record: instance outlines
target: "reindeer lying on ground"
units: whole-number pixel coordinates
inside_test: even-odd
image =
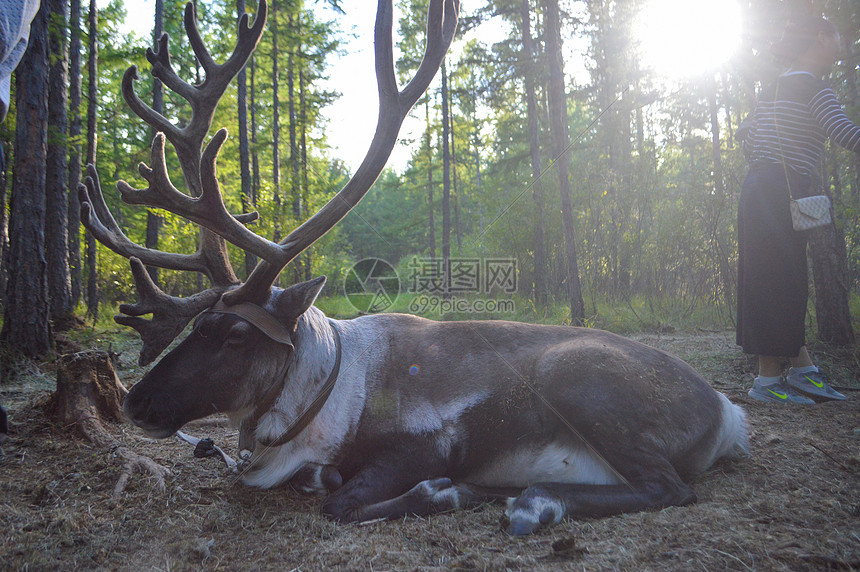
[[[121,307],[117,321],[138,329],[144,341],[140,363],[153,361],[190,320],[196,318],[192,333],[132,388],[124,403],[125,416],[154,438],[170,437],[188,421],[225,411],[240,428],[240,446],[253,451],[243,482],[266,489],[291,480],[304,488],[327,492],[323,513],[344,522],[427,514],[460,508],[491,499],[509,499],[507,532],[520,536],[567,517],[595,516],[692,503],[696,496],[686,482],[721,458],[746,453],[745,414],[680,359],[637,342],[600,330],[496,321],[437,322],[402,314],[371,315],[349,320],[331,320],[313,305],[326,280],[321,278],[280,290],[272,284],[285,266],[342,218],[372,186],[391,152],[404,117],[434,76],[455,32],[458,0],[430,0],[425,57],[415,77],[401,92],[394,81],[391,35],[391,0],[379,0],[375,45],[380,101],[379,125],[368,155],[352,179],[325,207],[276,245],[242,226],[251,216],[233,217],[226,211],[215,172],[215,160],[227,133],[219,130],[201,153],[218,99],[259,42],[267,9],[262,0],[252,28],[246,15],[240,19],[238,47],[224,65],[215,65],[201,41],[190,5],[186,11],[186,30],[207,77],[199,87],[180,81],[170,66],[166,37],[147,56],[157,77],[191,102],[195,112],[187,126],[181,130],[143,104],[134,93],[135,67],[126,72],[122,91],[133,110],[159,132],[152,145],[152,168],[140,166],[149,187],[138,191],[121,181],[117,186],[126,202],[165,208],[202,225],[200,249],[191,256],[146,250],[126,239],[107,208],[95,169],[90,165],[85,188],[81,188],[84,224],[99,240],[130,259],[141,302]],[[188,298],[173,298],[158,290],[143,265],[206,272],[213,287]],[[239,282],[227,261],[225,239],[263,259],[244,284]],[[163,152],[165,136],[176,148],[190,195],[177,191],[168,178]],[[152,321],[138,317],[152,312]]]

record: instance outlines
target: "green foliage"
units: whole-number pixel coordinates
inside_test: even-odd
[[[738,125],[752,107],[757,86],[779,71],[764,50],[782,24],[774,21],[747,40],[743,54],[712,75],[669,86],[657,84],[643,67],[631,38],[632,19],[645,2],[562,2],[565,41],[577,46],[589,75],[569,81],[568,115],[572,146],[562,157],[552,156],[546,104],[546,69],[542,54],[530,62],[523,58],[519,1],[495,0],[481,7],[463,7],[461,32],[448,58],[452,108],[452,257],[516,259],[520,283],[513,312],[485,317],[556,323],[567,323],[564,247],[555,161],[570,162],[578,260],[589,324],[621,332],[732,325],[736,258],[736,204],[747,165],[733,138]],[[218,158],[218,179],[229,211],[257,210],[262,218],[250,228],[269,239],[297,227],[330,199],[350,178],[342,163],[331,157],[325,133],[324,107],[339,96],[324,84],[331,58],[344,48],[346,25],[322,20],[315,6],[300,0],[280,1],[278,9],[281,124],[280,197],[273,179],[272,37],[267,30],[247,70],[256,142],[251,145],[261,182],[244,206],[241,198],[236,86],[230,85],[216,113],[213,128],[226,127],[231,134]],[[342,295],[342,280],[352,264],[366,257],[382,258],[402,270],[406,260],[441,250],[442,144],[439,92],[434,83],[412,112],[425,125],[403,172],[385,171],[360,205],[284,273],[283,284],[306,275],[328,275],[330,282],[320,306],[339,318],[355,314]],[[136,172],[138,162],[149,163],[150,128],[132,114],[120,96],[120,79],[129,64],[140,68],[136,89],[144,101],[151,99],[152,79],[144,54],[147,44],[120,32],[125,15],[122,0],[115,0],[99,11],[98,167],[109,208],[132,241],[145,242],[146,209],[123,204],[111,189],[118,178],[144,187]],[[827,164],[836,217],[847,247],[849,285],[856,290],[860,275],[860,159],[839,149],[828,149]],[[533,77],[538,91],[538,126],[541,143],[543,213],[549,302],[542,308],[534,303],[536,206],[524,93],[524,77]],[[200,0],[198,14],[202,36],[217,62],[228,58],[236,38],[235,3],[224,0]],[[423,51],[426,2],[400,2],[397,74],[402,83],[416,71]],[[182,26],[183,0],[165,0],[165,21],[173,64],[182,78],[195,83],[200,73]],[[99,246],[99,278],[104,303],[111,305],[136,299],[127,260]],[[170,213],[161,212],[160,250],[189,253],[197,249],[198,227]],[[843,61],[831,80],[850,117],[860,120],[855,54]],[[858,13],[852,2],[838,1],[826,7],[850,46],[856,44]],[[161,287],[170,294],[186,296],[198,289],[198,276],[162,270]],[[166,115],[178,126],[188,121],[191,109],[183,99],[166,89]],[[532,3],[532,32],[538,53],[543,50],[543,3]],[[744,4],[749,20],[760,25],[773,2],[757,1]],[[184,189],[175,153],[168,147],[168,168],[176,188]],[[14,109],[0,130],[4,147],[9,150],[15,123]],[[239,276],[244,277],[244,253],[230,247],[230,259]],[[306,148],[284,144],[291,120]],[[287,112],[289,70],[293,71],[294,116]],[[394,309],[408,312],[415,296],[403,296]],[[298,196],[303,209],[297,218],[286,206]],[[497,42],[483,41],[483,30],[492,28]],[[452,312],[443,319],[477,317]],[[858,316],[857,296],[852,297],[852,312]]]

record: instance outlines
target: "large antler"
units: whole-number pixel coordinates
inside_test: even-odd
[[[340,221],[365,195],[381,173],[395,145],[401,124],[415,103],[428,87],[439,68],[456,31],[460,0],[430,0],[427,26],[425,52],[418,70],[413,78],[402,91],[398,89],[394,68],[392,32],[393,9],[391,0],[379,0],[375,26],[375,62],[379,99],[378,124],[368,152],[355,174],[337,194],[313,216],[293,231],[279,243],[279,255],[273,258],[264,256],[245,283],[237,289],[226,293],[222,298],[229,305],[245,300],[258,302],[265,298],[274,281],[286,265]]]
[[[125,202],[165,209],[202,226],[200,249],[193,255],[170,254],[143,248],[131,242],[121,231],[106,206],[94,168],[81,191],[84,223],[102,243],[130,259],[141,303],[121,306],[117,322],[137,328],[145,342],[140,361],[143,365],[155,358],[196,314],[210,306],[219,296],[228,304],[246,301],[262,303],[283,268],[336,224],[363,198],[380,174],[394,148],[402,121],[437,73],[456,30],[460,0],[430,0],[424,58],[412,80],[400,91],[395,78],[392,35],[393,13],[392,0],[379,0],[375,32],[375,62],[380,106],[376,131],[365,159],[348,183],[318,212],[278,244],[257,235],[243,225],[257,215],[233,216],[226,209],[216,174],[216,158],[228,134],[222,128],[200,152],[218,102],[230,81],[246,62],[260,38],[266,14],[266,0],[261,0],[257,17],[250,28],[245,14],[239,20],[239,40],[232,56],[222,65],[215,64],[201,41],[191,4],[186,7],[185,26],[193,48],[206,73],[206,81],[195,87],[181,80],[171,67],[166,33],[159,41],[158,50],[147,50],[147,58],[153,65],[153,74],[192,104],[192,118],[186,127],[180,129],[140,100],[132,87],[137,76],[136,67],[130,67],[123,79],[123,94],[133,111],[159,132],[152,143],[151,167],[140,165],[139,172],[150,186],[137,190],[121,180],[117,186]],[[184,299],[170,297],[157,288],[144,269],[144,264],[166,268],[204,272],[211,278],[213,288]],[[244,284],[232,290],[238,283],[227,258],[224,239],[262,259]],[[189,194],[178,191],[170,181],[164,156],[165,137],[175,146]],[[152,312],[152,321],[138,317]]]
[[[266,1],[261,0],[255,22],[250,27],[247,13],[239,18],[237,43],[233,53],[223,65],[216,64],[204,46],[197,27],[193,5],[189,3],[185,11],[185,28],[194,51],[207,75],[202,85],[192,85],[180,79],[171,66],[167,33],[160,38],[156,50],[147,50],[147,58],[153,65],[152,73],[191,104],[192,116],[185,127],[178,127],[143,102],[135,93],[133,85],[137,75],[137,66],[130,67],[123,76],[122,93],[132,110],[158,132],[153,141],[151,153],[152,168],[140,164],[140,175],[150,183],[148,189],[136,190],[122,180],[117,185],[125,202],[164,208],[173,212],[179,212],[164,196],[180,204],[182,198],[194,202],[203,195],[204,179],[214,178],[214,155],[208,166],[209,152],[201,153],[203,141],[208,133],[218,103],[229,83],[245,64],[258,43],[264,28],[267,10]],[[144,340],[139,360],[142,366],[156,358],[197,314],[209,307],[228,289],[240,283],[230,264],[224,239],[202,226],[198,251],[190,255],[171,253],[145,248],[131,241],[122,231],[107,207],[95,167],[89,164],[85,183],[78,188],[82,203],[81,218],[84,225],[98,240],[117,253],[130,259],[135,283],[141,299],[137,304],[120,306],[121,316],[114,317],[117,322],[135,328]],[[196,271],[207,275],[213,287],[186,298],[169,296],[159,289],[144,269],[144,265],[176,270]],[[165,134],[175,148],[190,196],[176,190],[168,177],[164,153]],[[221,202],[222,215],[251,234],[242,224],[258,218],[256,213],[232,217]],[[217,150],[223,142],[223,136],[217,144],[206,147]],[[152,320],[140,318],[144,314],[152,314]]]

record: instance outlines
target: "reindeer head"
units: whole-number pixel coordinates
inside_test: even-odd
[[[123,404],[125,416],[153,437],[168,437],[188,422],[214,413],[250,411],[259,405],[260,397],[281,389],[295,350],[293,339],[299,319],[310,307],[325,284],[324,277],[285,289],[273,288],[268,302],[263,306],[245,302],[229,307],[220,302],[198,316],[189,335],[148,372],[141,382],[132,387]]]
[[[116,322],[135,328],[144,340],[139,362],[144,365],[156,359],[189,322],[199,315],[191,334],[152,369],[128,394],[124,408],[129,418],[155,436],[167,437],[188,421],[219,411],[235,412],[248,407],[289,359],[291,344],[274,339],[239,308],[255,306],[289,333],[320,291],[325,279],[300,284],[284,291],[272,287],[284,267],[343,218],[369,190],[384,167],[395,144],[402,121],[438,71],[456,29],[460,0],[431,0],[428,15],[427,39],[424,57],[413,79],[400,91],[395,80],[392,39],[392,0],[379,0],[375,31],[375,61],[379,98],[378,125],[366,157],[348,183],[314,215],[277,244],[253,232],[244,225],[258,218],[257,213],[231,215],[225,206],[216,174],[216,159],[228,133],[221,128],[203,148],[218,103],[230,82],[245,64],[262,36],[267,10],[266,0],[261,0],[252,26],[246,13],[239,18],[238,40],[232,55],[222,64],[216,64],[204,45],[198,31],[193,4],[186,5],[185,28],[195,54],[205,72],[205,81],[194,86],[179,78],[171,66],[166,33],[147,54],[153,75],[191,104],[192,116],[185,127],[178,127],[140,100],[134,90],[137,68],[132,65],[123,76],[122,93],[133,112],[158,132],[151,146],[151,167],[141,164],[138,171],[150,186],[137,190],[122,180],[116,184],[124,202],[164,209],[201,225],[198,251],[190,255],[163,252],[141,247],[125,237],[106,205],[95,167],[88,164],[85,185],[80,186],[82,224],[102,243],[129,259],[140,298],[138,304],[122,304]],[[212,287],[186,298],[171,297],[159,289],[145,270],[145,266],[201,272],[209,278]],[[255,255],[261,260],[244,283],[237,278],[227,256],[226,241]],[[188,192],[180,192],[170,181],[164,156],[165,138],[175,147]]]

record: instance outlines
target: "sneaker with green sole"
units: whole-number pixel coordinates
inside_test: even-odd
[[[833,389],[826,381],[824,375],[820,372],[799,373],[795,372],[790,372],[786,377],[787,384],[793,388],[807,395],[830,400],[845,400],[846,396]]]
[[[816,402],[795,392],[784,380],[778,382],[770,385],[763,385],[755,382],[753,386],[748,393],[750,397],[759,401],[784,403],[789,404],[810,405]]]

